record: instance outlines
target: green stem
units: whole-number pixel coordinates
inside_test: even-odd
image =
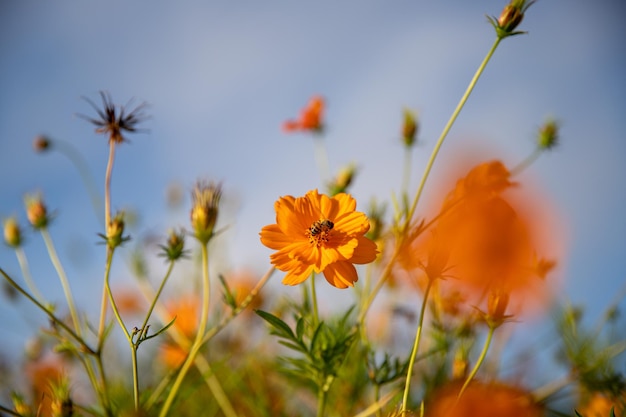
[[[407,208],[405,203],[408,201],[408,193],[412,168],[412,146],[404,146],[404,159],[403,176],[402,183],[401,194],[403,209]]]
[[[165,284],[169,278],[173,269],[175,262],[171,260],[168,269],[158,289],[156,294],[153,299],[142,325],[140,329],[140,335],[144,335],[145,329],[161,293],[164,288]],[[137,339],[137,348],[141,340],[142,339]]]
[[[317,412],[316,417],[324,417],[324,413],[326,402],[327,396],[327,394],[326,389],[325,391],[321,385],[319,388],[318,386],[318,397]]]
[[[213,372],[207,359],[202,356],[197,356],[195,360],[195,365],[201,373],[206,383],[216,400],[225,417],[237,417],[237,414],[229,400],[220,383],[219,380]]]
[[[426,307],[431,287],[434,280],[429,278],[424,294],[420,314],[418,326],[417,328],[412,351],[408,367],[401,410],[401,416],[404,416],[407,412],[408,400],[410,389],[410,384],[414,366],[419,346],[424,319]]]
[[[105,179],[105,235],[107,234],[106,231],[109,226],[111,218],[111,200],[110,193],[112,172],[113,164],[115,156],[115,142],[110,140],[109,146],[110,144],[109,158],[107,164]]]
[[[460,399],[463,393],[475,376],[483,362],[486,356],[489,347],[491,343],[496,326],[490,325],[484,345],[480,355],[474,367],[468,376],[466,380],[458,394],[457,401]]]
[[[315,273],[313,272],[310,279],[311,284],[312,302],[313,327],[316,329],[319,323],[319,314],[317,298],[316,292],[315,281]]]
[[[510,175],[513,176],[517,175],[524,170],[534,162],[542,153],[542,148],[537,147],[534,151],[523,160],[510,170]]]
[[[40,230],[49,254],[51,260],[56,270],[62,285],[69,309],[77,335],[82,336],[80,327],[80,323],[67,277],[60,261],[47,228],[41,228]]]
[[[139,381],[138,372],[137,349],[138,346],[130,342],[131,352],[131,357],[133,373],[133,390],[134,406],[135,412],[139,412]]]
[[[202,282],[203,292],[201,314],[199,328],[189,353],[183,364],[160,412],[159,417],[165,417],[169,411],[186,375],[200,350],[206,329],[209,311],[210,293],[210,285],[208,267],[208,243],[201,244],[202,254],[202,264],[203,278]]]
[[[27,259],[23,248],[20,246],[15,248],[16,256],[25,282],[30,291],[32,292],[33,296],[39,300],[45,300],[32,279],[29,268]]]
[[[407,228],[411,221],[424,188],[426,182],[438,153],[446,137],[461,111],[488,63],[500,42],[501,38],[498,37],[477,70],[469,84],[465,92],[444,128],[431,154],[422,177],[416,194],[405,220],[405,228]]]

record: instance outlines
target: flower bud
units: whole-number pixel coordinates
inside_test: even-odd
[[[186,253],[184,249],[184,235],[182,232],[178,233],[171,229],[166,245],[160,245],[160,248],[164,251],[159,255],[166,258],[171,261],[174,261],[180,258],[185,257]]]
[[[34,140],[33,143],[33,147],[34,151],[38,153],[42,153],[48,151],[52,145],[52,141],[46,136],[42,135],[38,135]]]
[[[10,217],[4,221],[4,236],[6,244],[14,248],[21,246],[22,242],[22,236],[21,229],[15,217]]]
[[[329,195],[333,196],[339,193],[345,192],[351,184],[353,180],[357,170],[355,164],[349,164],[340,170],[335,179],[329,186]]]
[[[492,290],[488,296],[487,305],[487,310],[486,319],[489,325],[497,327],[503,323],[512,316],[509,315],[505,315],[509,300],[509,295],[505,292],[498,290]]]
[[[33,195],[25,197],[25,203],[26,207],[27,217],[31,225],[36,229],[41,229],[46,228],[50,221],[50,218],[47,212],[46,204],[45,206],[40,195]]]
[[[535,0],[511,0],[510,3],[505,6],[497,20],[495,17],[488,17],[489,20],[494,27],[499,38],[504,38],[510,36],[519,34],[525,32],[515,31],[518,25],[522,22],[525,12]]]
[[[537,144],[540,149],[551,149],[558,145],[559,135],[559,127],[557,122],[553,120],[549,120],[539,129],[539,133],[537,139]]]
[[[419,127],[418,121],[415,113],[408,109],[404,109],[404,121],[402,131],[402,136],[403,142],[405,146],[410,147],[414,145],[416,141],[416,138]]]
[[[107,227],[105,239],[109,247],[110,247],[112,250],[131,238],[123,236],[125,226],[124,217],[125,212],[118,212],[110,221]]]
[[[192,193],[193,204],[190,215],[192,227],[195,233],[195,236],[201,243],[206,244],[212,237],[214,233],[214,229],[218,215],[218,208],[221,195],[221,186],[212,182],[208,184],[203,182],[198,182]]]

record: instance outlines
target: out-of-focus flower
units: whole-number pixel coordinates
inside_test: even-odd
[[[95,133],[109,135],[109,143],[114,143],[118,144],[127,141],[122,132],[134,133],[138,131],[137,125],[148,117],[143,113],[148,104],[142,102],[127,114],[124,106],[115,107],[109,94],[101,91],[100,94],[104,109],[100,109],[94,102],[87,98],[83,97],[95,110],[100,118],[93,118],[80,114],[78,116],[97,126]]]
[[[250,294],[252,290],[260,279],[252,272],[247,270],[241,270],[229,275],[226,279],[229,287],[234,297],[235,305],[238,306],[242,304]],[[257,294],[244,311],[252,311],[261,307],[264,301],[262,294]]]
[[[543,409],[533,401],[532,396],[523,389],[499,382],[485,383],[478,381],[473,381],[457,401],[457,397],[462,385],[461,381],[450,383],[438,389],[426,403],[425,410],[425,417],[498,417],[507,416],[530,417],[539,417],[544,415]]]
[[[19,247],[22,243],[22,234],[21,229],[15,217],[10,217],[4,220],[4,235],[5,243],[9,246],[15,248]]]
[[[27,217],[31,225],[36,229],[42,229],[47,227],[51,220],[51,218],[48,213],[47,208],[40,194],[36,194],[34,195],[27,195],[25,198],[25,202]]]
[[[37,135],[33,141],[33,148],[35,152],[40,153],[48,151],[52,145],[52,141],[47,137],[43,135]]]
[[[622,416],[625,409],[626,401],[626,391],[622,393],[621,398],[612,397],[600,392],[594,392],[586,402],[584,405],[577,409],[579,414],[584,417],[606,417],[611,415],[610,412],[613,408],[615,416]]]
[[[534,219],[517,209],[519,201],[511,198],[505,192],[515,184],[510,181],[508,170],[498,161],[476,165],[466,176],[457,181],[453,190],[449,192],[430,232],[423,233],[419,228],[406,238],[406,247],[400,253],[399,262],[407,272],[417,269],[423,270],[428,278],[452,277],[441,285],[441,297],[460,291],[470,305],[478,305],[486,302],[489,294],[507,294],[507,304],[501,296],[499,307],[506,305],[509,314],[518,313],[523,303],[530,301],[537,304],[547,299],[545,292],[544,283],[537,275],[548,271],[554,264],[537,264],[536,256],[537,246],[532,232],[546,225],[533,224]],[[425,280],[418,281],[418,285],[423,291]],[[508,317],[502,310],[499,319],[504,319]]]
[[[270,256],[271,263],[278,269],[287,272],[283,284],[296,285],[306,280],[313,273],[323,273],[329,283],[338,288],[347,288],[357,281],[358,277],[354,264],[364,264],[374,261],[377,253],[376,244],[364,236],[369,228],[369,221],[364,213],[355,211],[357,202],[348,194],[341,193],[331,197],[321,194],[316,190],[311,190],[303,197],[296,198],[291,196],[282,197],[275,203],[276,217],[276,224],[265,226],[260,233],[261,241],[265,246],[278,251]]]
[[[312,97],[306,107],[301,112],[299,118],[286,121],[283,125],[283,131],[287,132],[302,131],[321,132],[323,129],[323,113],[325,104],[324,100],[321,96],[317,95]]]
[[[200,310],[200,303],[198,298],[193,295],[181,297],[167,307],[170,316],[166,318],[167,323],[175,318],[174,324],[171,326],[189,341],[189,346],[181,346],[171,341],[167,341],[161,345],[159,353],[160,360],[169,368],[172,369],[176,368],[182,364],[188,354],[191,343],[198,329]]]
[[[132,289],[128,287],[124,287],[113,291],[116,304],[119,312],[123,315],[135,315],[141,313],[146,308],[144,300],[140,293],[136,290]]]
[[[165,257],[170,261],[174,261],[185,257],[187,253],[184,248],[184,234],[181,232],[177,232],[173,230],[169,231],[169,236],[166,245],[158,245],[163,251],[159,256]]]
[[[414,145],[416,141],[416,138],[419,127],[418,121],[415,113],[408,109],[404,109],[404,120],[402,130],[402,139],[405,146],[410,147]]]
[[[209,240],[213,237],[215,225],[217,221],[220,198],[221,198],[221,185],[212,182],[208,183],[202,182],[198,182],[192,193],[192,197],[193,201],[190,215],[192,228],[193,228],[195,237],[203,244],[207,244]]]
[[[58,355],[54,355],[56,356],[43,358],[34,362],[27,364],[26,372],[32,391],[32,397],[35,402],[35,406],[40,416],[54,416],[52,407],[56,399],[53,388],[66,379],[65,365]]]

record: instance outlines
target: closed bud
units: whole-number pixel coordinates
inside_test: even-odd
[[[403,142],[405,146],[410,147],[415,144],[417,135],[419,128],[418,120],[414,112],[408,109],[404,109],[404,121],[402,131],[402,136]]]
[[[495,17],[488,17],[489,20],[494,27],[499,38],[504,38],[510,36],[519,34],[525,32],[515,31],[515,30],[522,21],[526,10],[533,4],[535,0],[511,0],[503,9],[500,15],[496,20]]]
[[[41,229],[46,228],[50,221],[50,218],[47,212],[47,209],[40,195],[33,195],[25,197],[25,202],[27,217],[31,225],[36,229]]]
[[[15,217],[10,217],[4,221],[4,237],[6,244],[14,248],[21,246],[22,240],[22,236],[21,229]]]
[[[339,193],[346,192],[348,188],[351,184],[357,171],[355,164],[349,164],[340,170],[335,179],[329,186],[329,192],[331,196],[333,196]]]
[[[192,193],[193,204],[190,215],[192,228],[195,236],[201,243],[206,244],[213,236],[214,230],[218,215],[219,202],[221,197],[221,186],[212,182],[208,183],[198,182]]]
[[[174,261],[186,255],[186,251],[184,249],[184,235],[182,232],[178,233],[172,229],[169,234],[169,236],[166,245],[160,245],[160,247],[163,251],[160,256],[164,257],[171,261]]]
[[[49,150],[52,144],[52,141],[47,137],[42,135],[38,135],[33,141],[33,148],[35,152],[40,153],[44,152]]]
[[[559,127],[557,122],[553,120],[548,120],[539,130],[537,140],[537,144],[540,149],[551,149],[558,145],[559,137]]]
[[[111,249],[115,248],[131,238],[123,236],[125,226],[124,217],[124,212],[118,212],[110,221],[107,227],[105,239],[107,244]]]
[[[509,297],[508,293],[498,290],[492,290],[488,296],[487,305],[487,312],[486,319],[489,325],[494,327],[498,327],[512,316],[505,314],[507,307],[508,307]]]

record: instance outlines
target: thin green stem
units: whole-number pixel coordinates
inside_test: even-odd
[[[313,272],[310,279],[311,284],[312,304],[313,326],[316,329],[319,323],[319,314],[317,298],[316,292],[315,281],[315,273]]]
[[[161,417],[165,417],[169,411],[186,375],[200,350],[206,329],[209,311],[210,293],[210,285],[208,267],[208,243],[201,244],[202,256],[202,290],[202,307],[199,327],[193,343],[187,356],[168,395],[159,415]]]
[[[105,290],[107,294],[113,312],[128,342],[132,344],[132,337],[125,325],[115,301],[110,287],[110,268],[114,251],[112,250],[108,250],[106,263],[107,267],[105,271]]]
[[[408,400],[410,389],[410,384],[414,366],[416,359],[422,331],[426,307],[431,287],[434,280],[429,278],[424,294],[420,312],[419,322],[417,328],[412,351],[408,367],[402,404],[401,411],[401,415],[404,416],[407,412]]]
[[[517,175],[527,168],[529,166],[541,155],[543,151],[541,148],[537,147],[534,151],[523,160],[510,170],[510,175],[513,176]]]
[[[410,184],[410,180],[412,169],[412,146],[404,146],[404,161],[402,183],[401,192],[401,196],[403,204],[408,200],[408,192]],[[403,208],[407,208],[404,205]]]
[[[409,225],[412,219],[426,182],[439,151],[446,137],[461,111],[474,88],[477,82],[502,39],[498,37],[483,60],[469,84],[464,94],[460,100],[437,141],[428,161],[415,196],[405,220],[405,229]]]
[[[133,373],[133,388],[134,408],[137,413],[139,410],[139,379],[138,372],[137,349],[137,345],[130,343],[131,351],[131,358]]]
[[[22,272],[22,275],[27,286],[32,293],[35,298],[42,301],[44,300],[44,298],[34,282],[30,273],[27,259],[24,251],[22,247],[19,246],[15,248],[16,256]]]
[[[201,373],[207,385],[213,394],[220,408],[226,417],[237,417],[237,414],[223,389],[219,380],[213,372],[207,359],[202,356],[197,356],[195,359],[195,365]]]
[[[73,298],[70,286],[66,275],[56,251],[50,235],[47,228],[41,228],[40,231],[43,238],[51,260],[56,270],[62,285],[68,307],[77,335],[82,336],[81,328],[76,307]]]
[[[175,262],[176,261],[170,261],[168,268],[164,277],[151,303],[148,311],[142,325],[140,329],[140,334],[144,334],[147,325],[153,311],[163,289],[172,272]],[[138,348],[139,343],[137,343]]]
[[[484,345],[479,357],[474,367],[468,376],[457,396],[457,401],[459,400],[467,387],[471,382],[475,376],[483,362],[486,357],[487,352],[492,340],[493,336],[496,326],[490,325]]]
[[[381,274],[381,276],[369,295],[366,294],[367,298],[362,307],[358,318],[358,322],[361,327],[364,323],[365,317],[375,298],[378,293],[382,288],[388,278],[391,274],[391,270],[400,251],[400,244],[396,243],[393,254],[392,255],[385,266]]]
[[[111,195],[110,191],[111,185],[112,170],[115,156],[115,141],[109,141],[110,148],[105,177],[105,230],[108,228],[111,220]]]
[[[324,412],[326,404],[327,395],[327,391],[323,389],[322,385],[321,387],[318,387],[318,397],[317,412],[316,417],[324,417]]]

